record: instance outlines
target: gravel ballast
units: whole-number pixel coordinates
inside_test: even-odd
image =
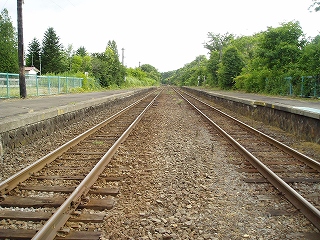
[[[170,89],[165,89],[163,94],[157,101],[118,150],[109,167],[105,170],[105,174],[116,173],[126,178],[114,184],[120,188],[120,194],[115,198],[116,203],[113,209],[105,211],[106,215],[103,225],[99,226],[97,230],[102,231],[102,239],[307,239],[319,232],[313,226],[302,214],[298,212],[268,184],[248,184],[243,181],[244,175],[238,171],[239,163],[244,160],[205,120],[196,113]],[[84,130],[115,110],[114,109],[74,125],[68,130],[63,130],[36,142],[4,154],[4,166],[0,171],[2,177],[8,177],[20,168],[30,163],[72,137],[76,132],[75,128]],[[272,210],[283,210],[293,214],[275,216],[271,214]],[[65,131],[64,138],[59,134]]]

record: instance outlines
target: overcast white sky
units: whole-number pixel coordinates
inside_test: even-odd
[[[53,27],[59,37],[62,44],[66,47],[72,43],[74,51],[83,45],[89,53],[105,51],[108,40],[116,40],[121,60],[121,48],[124,48],[125,65],[129,67],[137,67],[139,63],[152,65],[162,72],[177,69],[194,60],[196,56],[206,54],[207,50],[203,48],[203,43],[208,40],[206,33],[210,32],[223,34],[227,32],[237,35],[249,35],[266,30],[268,26],[278,27],[281,22],[299,21],[304,32],[307,36],[314,37],[320,33],[320,13],[310,12],[309,7],[313,0],[24,0],[23,9],[24,40],[25,50],[35,36],[41,43],[45,32],[49,27]],[[16,0],[0,0],[0,9],[7,8],[12,21],[15,27],[17,26],[17,17]]]

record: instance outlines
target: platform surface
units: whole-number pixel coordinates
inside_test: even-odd
[[[108,101],[113,98],[120,98],[124,96],[132,94],[139,89],[134,90],[112,90],[100,92],[82,93],[75,93],[34,97],[23,99],[13,98],[15,99],[0,99],[0,132],[4,132],[13,128],[22,126],[24,124],[29,124],[36,121],[48,118],[68,112],[78,110],[93,105]]]
[[[200,88],[195,88],[207,92],[213,95],[232,100],[246,103],[252,105],[259,105],[266,106],[283,110],[287,110],[293,113],[299,114],[315,118],[320,120],[320,99],[299,98],[297,97],[295,98],[287,96],[282,97],[278,96],[268,96],[260,94],[248,93],[239,92],[235,91],[220,91],[204,89]]]
[[[49,117],[53,114],[61,114],[65,112],[74,110],[96,104],[98,104],[111,98],[115,98],[133,94],[136,90],[111,90],[102,92],[82,93],[68,94],[33,97],[25,99],[0,99],[0,125],[5,125],[13,121],[20,121],[20,124],[27,123],[26,119],[39,115],[43,118]],[[312,116],[320,120],[320,99],[309,99],[269,96],[231,91],[215,91],[206,89],[196,88],[200,90],[205,91],[216,96],[242,102],[253,105],[263,105],[278,108],[291,109],[290,111]]]

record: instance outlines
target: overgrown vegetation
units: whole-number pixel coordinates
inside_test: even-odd
[[[238,37],[228,33],[222,35],[220,34],[208,33],[208,40],[203,46],[209,50],[209,60],[204,56],[197,57],[194,61],[175,71],[163,73],[163,83],[167,83],[179,85],[216,87],[223,89],[230,89],[243,90],[247,92],[252,92],[273,94],[320,97],[320,35],[313,38],[307,38],[303,32],[299,22],[292,21],[292,22],[283,23],[277,28],[270,27],[265,31],[249,36],[240,36]]]

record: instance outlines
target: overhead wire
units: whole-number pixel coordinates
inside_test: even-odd
[[[6,0],[2,8],[1,7],[1,12],[3,8],[4,9],[8,1],[9,0]]]

